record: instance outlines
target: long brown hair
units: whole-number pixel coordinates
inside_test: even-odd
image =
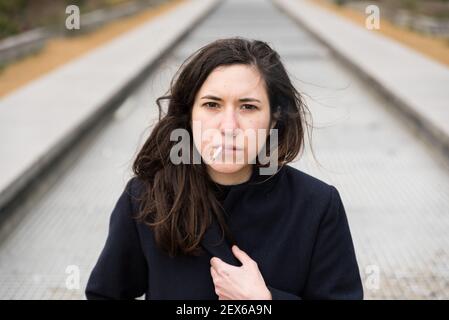
[[[305,132],[308,125],[306,118],[309,112],[301,96],[292,83],[281,61],[279,54],[265,42],[237,37],[217,40],[199,49],[186,59],[172,79],[168,93],[156,100],[159,110],[159,119],[133,163],[133,172],[144,184],[143,192],[140,197],[140,208],[137,218],[153,229],[157,245],[171,256],[179,254],[197,255],[201,252],[200,241],[213,218],[217,219],[223,233],[230,236],[220,204],[211,188],[211,180],[208,175],[203,161],[199,164],[173,164],[170,160],[170,150],[176,142],[169,140],[171,132],[176,129],[182,128],[188,131],[192,140],[191,117],[195,96],[210,73],[217,67],[238,64],[250,65],[257,68],[265,82],[269,99],[271,119],[277,120],[275,128],[278,132],[278,164],[282,166],[294,160],[303,149]],[[168,110],[164,112],[161,103],[164,99],[168,101]],[[194,143],[190,140],[191,158],[195,151]],[[256,167],[260,165],[257,161]]]

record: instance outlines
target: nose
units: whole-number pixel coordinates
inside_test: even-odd
[[[239,125],[238,126],[238,121],[236,113],[233,108],[230,107],[225,109],[223,116],[220,123],[220,128],[219,128],[222,136],[226,138],[231,138],[235,137],[238,133]]]

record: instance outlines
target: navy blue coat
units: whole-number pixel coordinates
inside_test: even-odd
[[[363,299],[363,290],[353,244],[344,207],[337,189],[290,166],[284,166],[277,174],[261,184],[267,177],[254,170],[250,180],[242,184],[232,186],[224,199],[224,207],[228,216],[227,221],[237,245],[255,260],[274,299]],[[222,236],[220,228],[216,222],[209,227],[201,243],[206,253],[199,257],[185,256],[170,257],[156,246],[151,229],[132,218],[138,208],[136,197],[142,189],[142,183],[135,177],[130,179],[111,213],[108,238],[88,281],[85,293],[88,299],[131,299],[145,295],[145,299],[217,299],[210,271],[210,258],[215,255],[230,264],[241,266],[240,262],[233,256],[230,244],[226,241],[217,244]]]

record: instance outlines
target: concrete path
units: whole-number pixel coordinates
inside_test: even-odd
[[[329,50],[269,2],[255,1],[225,1],[166,57],[137,92],[133,93],[117,111],[111,121],[90,141],[83,146],[74,165],[66,168],[54,184],[43,191],[39,199],[35,199],[15,213],[17,227],[0,233],[0,299],[82,299],[85,283],[105,241],[110,213],[130,174],[132,161],[139,147],[148,135],[157,114],[155,99],[167,89],[170,78],[187,55],[210,41],[220,37],[239,35],[268,41],[280,53],[298,89],[306,95],[315,123],[313,146],[320,165],[313,160],[308,149],[303,158],[292,165],[336,186],[344,202],[353,236],[367,299],[410,299],[449,298],[449,170],[420,139],[413,135],[408,126],[390,110],[393,106],[332,55]],[[73,272],[74,268],[80,272],[80,288],[71,290],[66,287],[67,271]],[[378,270],[379,284],[371,281]]]

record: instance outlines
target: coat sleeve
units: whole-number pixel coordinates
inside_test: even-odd
[[[310,264],[310,272],[307,279],[305,289],[301,296],[271,287],[267,286],[271,293],[273,300],[290,300],[313,299],[317,300],[332,299],[363,299],[363,290],[351,235],[344,207],[339,194],[336,188],[331,186],[331,194],[328,207],[321,220],[318,230]]]
[[[310,269],[303,295],[303,299],[351,299],[349,300],[363,299],[363,289],[352,239],[344,207],[339,194],[336,188],[331,185],[331,199],[327,210],[321,220],[311,259]]]
[[[275,288],[269,285],[267,285],[267,287],[271,293],[272,297],[272,300],[302,300],[301,297],[298,296],[292,293],[278,289]]]
[[[105,245],[93,270],[92,271],[87,284],[85,292],[87,299],[133,299],[142,296],[147,290],[147,265],[142,250],[135,221],[132,217],[131,192],[134,177],[128,181],[124,190],[115,205],[110,217],[109,230]]]

